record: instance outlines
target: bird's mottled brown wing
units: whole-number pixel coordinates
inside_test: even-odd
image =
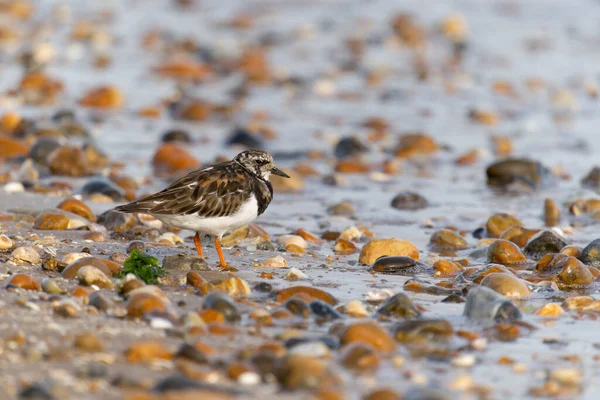
[[[141,212],[153,214],[172,215],[186,215],[197,214],[201,217],[218,217],[234,214],[249,197],[253,192],[253,178],[242,167],[232,163],[222,163],[191,173],[175,182],[162,191],[137,201],[116,208],[116,210],[126,212]]]

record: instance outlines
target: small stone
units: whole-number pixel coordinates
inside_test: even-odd
[[[90,232],[86,233],[83,237],[84,240],[88,240],[94,242],[105,242],[109,239],[108,235],[102,232],[97,231],[95,232]]]
[[[57,315],[66,318],[75,318],[79,316],[79,307],[74,303],[70,301],[64,301],[54,306],[53,311]]]
[[[539,260],[545,255],[549,253],[559,253],[563,248],[569,244],[565,238],[551,230],[543,230],[538,233],[529,240],[525,246],[524,249],[525,254],[535,260]]]
[[[42,288],[45,293],[52,294],[63,294],[67,292],[59,286],[56,282],[55,280],[49,278],[45,278],[42,283]]]
[[[557,317],[564,313],[564,311],[560,304],[556,303],[548,303],[543,306],[534,312],[536,315],[544,317]]]
[[[409,276],[426,273],[429,271],[429,267],[417,261],[410,257],[404,256],[392,256],[388,257],[381,257],[377,259],[373,265],[372,270],[379,273],[398,275]]]
[[[358,138],[354,136],[343,138],[337,143],[334,149],[334,154],[336,158],[340,159],[357,157],[367,152],[368,152],[369,148]]]
[[[167,270],[182,271],[205,271],[209,270],[208,263],[202,258],[196,255],[180,254],[176,254],[178,255],[166,256],[164,257],[162,265],[163,269]]]
[[[360,240],[364,235],[363,232],[354,226],[351,226],[340,233],[339,239],[351,242],[355,242]]]
[[[476,321],[500,323],[510,323],[521,319],[521,314],[518,308],[503,296],[493,290],[486,287],[479,286],[471,289],[468,294],[465,302],[464,315],[468,318]]]
[[[595,166],[597,167],[593,167],[590,171],[581,181],[582,186],[598,191],[600,191],[600,167]]]
[[[277,256],[275,257],[269,258],[264,260],[261,265],[254,265],[254,267],[265,268],[284,268],[288,266],[287,261],[281,256]]]
[[[486,229],[490,237],[498,238],[502,233],[512,226],[521,226],[524,224],[512,215],[503,213],[499,213],[492,216],[487,220],[486,225]]]
[[[338,304],[338,300],[328,293],[320,289],[314,287],[308,286],[293,286],[279,290],[276,294],[275,300],[279,302],[284,302],[288,300],[292,297],[296,295],[301,295],[306,297],[312,300],[320,300],[332,305]]]
[[[510,299],[520,299],[528,296],[532,293],[524,281],[511,274],[501,273],[490,273],[482,280],[481,285],[489,288]]]
[[[341,344],[345,345],[353,343],[362,343],[373,346],[376,349],[385,353],[389,353],[395,350],[396,344],[391,336],[377,324],[373,322],[360,322],[347,327],[341,332],[340,339]]]
[[[342,308],[342,312],[347,315],[351,317],[358,318],[364,318],[370,315],[370,314],[365,305],[362,301],[358,300],[353,300],[345,304]]]
[[[397,392],[392,389],[377,389],[364,396],[361,400],[401,400],[403,397]]]
[[[434,273],[432,274],[436,277],[451,277],[459,275],[463,270],[464,268],[458,263],[446,260],[438,260],[433,264]]]
[[[514,159],[510,158],[495,163],[491,165],[486,169],[487,181],[488,185],[504,187],[516,182],[520,182],[525,184],[530,187],[534,188],[547,181],[551,176],[551,172],[539,162],[525,159]]]
[[[165,143],[158,148],[152,159],[152,163],[154,170],[154,174],[159,177],[166,177],[181,176],[199,167],[201,165],[194,156],[184,147],[174,143]]]
[[[392,199],[391,203],[391,207],[399,210],[408,211],[414,211],[426,208],[429,206],[428,201],[421,195],[417,193],[411,192],[404,192],[397,195]]]
[[[122,266],[112,261],[97,257],[84,257],[76,260],[69,264],[61,273],[62,277],[66,279],[75,279],[78,275],[80,269],[89,266],[96,268],[109,277],[115,276],[120,273]]]
[[[386,299],[378,308],[376,313],[379,315],[388,318],[398,318],[411,319],[420,317],[421,313],[405,293],[398,293]]]
[[[315,389],[321,386],[330,385],[336,380],[334,376],[327,368],[326,364],[319,358],[305,355],[289,355],[284,358],[276,371],[277,378],[281,385],[287,389],[292,390],[309,389],[307,390]]]
[[[303,280],[307,280],[308,276],[303,272],[297,268],[291,268],[287,275],[286,275],[285,279],[291,281]]]
[[[351,242],[347,240],[340,238],[336,241],[336,242],[333,248],[333,249],[336,254],[343,255],[349,255],[358,252],[358,248]]]
[[[105,312],[114,308],[115,304],[107,295],[101,292],[93,292],[89,297],[89,304],[99,310]]]
[[[57,208],[76,214],[82,217],[91,222],[96,222],[96,217],[92,210],[84,203],[80,200],[74,198],[70,198],[65,200],[58,205]]]
[[[416,133],[410,133],[401,136],[399,147],[395,151],[395,156],[399,158],[411,158],[431,155],[439,151],[439,147],[433,138],[422,132],[418,132]]]
[[[308,247],[308,243],[301,237],[297,235],[282,235],[277,239],[277,243],[287,249],[291,246],[294,246],[304,250]]]
[[[94,285],[102,288],[111,289],[114,287],[114,283],[103,272],[97,268],[93,266],[87,266],[82,267],[78,270],[77,274],[77,278],[81,284],[88,286]]]
[[[227,321],[232,322],[237,322],[241,319],[241,315],[237,307],[234,303],[229,296],[224,293],[220,292],[213,292],[204,298],[203,309],[210,309],[218,311],[224,315]]]
[[[496,239],[488,248],[488,254],[487,258],[488,262],[506,265],[517,264],[522,264],[528,261],[521,251],[514,243],[501,239]]]
[[[68,229],[69,223],[69,219],[65,216],[60,214],[44,213],[39,215],[36,219],[34,223],[34,229],[43,230],[64,230]]]
[[[439,319],[426,319],[422,320],[411,320],[399,322],[392,327],[392,331],[395,339],[402,343],[418,343],[422,344],[434,341],[447,341],[454,334],[454,330],[451,324],[447,320]]]
[[[125,197],[124,191],[119,187],[114,184],[110,181],[106,179],[93,179],[88,181],[81,187],[79,191],[81,195],[86,197],[92,199],[100,195],[110,200],[117,202],[123,201]]]
[[[74,346],[79,349],[84,351],[91,352],[99,352],[103,350],[104,346],[101,340],[95,333],[89,332],[85,332],[78,335],[75,339]]]
[[[48,382],[46,381],[42,383],[33,383],[28,385],[19,391],[18,398],[20,400],[55,400],[55,398],[48,387]]]
[[[360,373],[371,372],[377,369],[381,361],[377,353],[376,349],[369,345],[364,343],[354,343],[344,347],[341,357],[341,362],[344,367]]]
[[[114,109],[121,108],[124,103],[124,98],[119,89],[113,86],[103,86],[94,88],[85,94],[78,102],[84,107],[88,107],[108,109]]]
[[[558,225],[560,218],[561,213],[559,208],[555,202],[551,198],[546,198],[544,202],[544,217],[545,225],[550,227]]]
[[[498,238],[510,241],[514,243],[520,247],[524,247],[531,238],[540,231],[536,229],[526,229],[521,226],[511,226],[502,233]]]
[[[568,257],[559,263],[563,268],[553,279],[561,290],[575,289],[588,286],[593,283],[595,279],[589,268],[580,261],[572,257]]]
[[[433,233],[430,239],[430,246],[435,250],[462,250],[467,248],[468,244],[466,240],[461,236],[453,231],[445,229],[437,231]]]
[[[34,278],[27,274],[18,273],[20,274],[15,274],[10,277],[6,286],[9,287],[13,287],[20,288],[26,290],[31,290],[38,291],[42,289],[39,284]]]
[[[359,263],[365,265],[371,265],[379,258],[383,256],[407,256],[417,260],[419,259],[419,253],[416,247],[411,243],[407,241],[391,238],[393,239],[375,239],[364,245],[359,256]]]
[[[148,341],[138,342],[131,345],[125,350],[124,354],[128,362],[133,363],[148,363],[159,360],[170,360],[173,356],[172,352],[157,340],[150,340]]]
[[[252,293],[252,289],[246,281],[238,277],[233,277],[228,279],[217,282],[215,282],[210,285],[210,289],[213,291],[221,291],[226,293],[233,297],[247,296]]]
[[[127,214],[119,212],[113,210],[109,210],[102,214],[98,218],[98,223],[104,226],[107,230],[111,231],[120,232],[124,232],[129,230],[137,225],[137,220],[135,216],[131,214]]]
[[[348,202],[341,202],[330,206],[327,210],[328,214],[332,215],[341,216],[352,216],[356,213],[356,208],[352,203]]]
[[[139,240],[134,240],[128,244],[126,251],[128,253],[130,253],[135,249],[141,252],[144,252],[146,247],[144,242]]]
[[[156,312],[164,312],[168,311],[168,304],[164,300],[159,297],[149,293],[140,293],[131,296],[127,304],[127,315],[132,318],[143,318],[145,314]]]
[[[581,252],[579,259],[584,263],[591,266],[598,268],[600,267],[600,239],[595,239],[586,246]]]
[[[11,239],[7,236],[3,234],[1,234],[0,237],[0,251],[3,251],[11,249],[13,247],[13,243]]]
[[[311,310],[321,321],[323,320],[328,321],[342,318],[343,317],[328,304],[320,300],[316,300],[311,302],[309,306]]]
[[[278,193],[298,193],[304,190],[305,184],[302,175],[297,172],[293,170],[287,170],[286,172],[291,178],[286,178],[272,175],[270,179],[275,192]]]

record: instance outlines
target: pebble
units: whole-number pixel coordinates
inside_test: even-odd
[[[408,241],[393,238],[389,239],[374,239],[364,245],[359,256],[359,263],[365,265],[371,265],[379,258],[385,256],[406,256],[418,260],[419,258],[419,253],[417,248],[413,244]]]
[[[503,213],[493,214],[487,221],[486,224],[486,229],[490,237],[498,238],[505,231],[509,228],[513,226],[522,226],[523,224],[520,220],[513,216],[509,214]]]
[[[468,244],[466,240],[461,236],[455,232],[447,229],[443,229],[435,232],[431,235],[430,240],[430,245],[435,251],[444,250],[463,250],[468,248]]]
[[[369,152],[369,148],[358,138],[353,136],[349,137],[341,138],[335,146],[334,151],[334,155],[339,159],[358,157],[365,153]]]
[[[100,87],[93,88],[83,95],[83,96],[78,103],[84,107],[88,107],[106,109],[117,109],[122,107],[124,103],[124,97],[119,89],[113,86],[98,86]]]
[[[551,230],[543,230],[538,233],[529,240],[525,246],[524,249],[525,254],[535,260],[539,260],[545,255],[549,253],[558,253],[570,243],[562,236]]]
[[[5,251],[10,249],[13,247],[13,243],[11,239],[7,236],[3,234],[0,234],[0,251]]]
[[[157,340],[149,340],[131,344],[125,351],[124,354],[128,362],[133,363],[147,363],[158,360],[168,360],[172,359],[173,355],[171,351],[167,347]]]
[[[62,271],[61,276],[66,279],[75,279],[78,275],[80,269],[90,266],[96,268],[109,277],[113,277],[120,273],[122,266],[112,261],[97,257],[87,257],[79,258],[72,262]]]
[[[118,202],[123,200],[125,195],[124,191],[119,187],[114,184],[108,180],[104,179],[93,179],[86,182],[79,190],[80,194],[85,197],[89,197],[91,198],[97,195],[105,196],[113,201]]]
[[[144,242],[139,240],[134,240],[128,244],[126,251],[128,253],[130,253],[135,249],[141,252],[143,252],[146,250],[146,246]]]
[[[75,339],[74,346],[78,349],[89,352],[100,352],[104,349],[104,345],[102,341],[95,333],[91,332],[85,332],[78,335]]]
[[[370,315],[370,313],[367,309],[366,305],[362,301],[358,300],[353,300],[345,304],[342,308],[342,312],[346,315],[356,318],[362,318],[366,317]]]
[[[69,300],[64,300],[57,304],[53,308],[53,312],[57,315],[66,318],[78,318],[80,310],[78,305],[74,302]]]
[[[105,312],[112,309],[116,306],[115,302],[110,299],[105,293],[99,292],[93,292],[89,297],[89,304],[99,310]]]
[[[521,319],[521,313],[517,307],[506,298],[493,290],[486,287],[479,286],[471,289],[468,294],[465,302],[464,315],[468,318],[476,321],[502,323],[510,323]]]
[[[421,313],[405,293],[397,293],[382,302],[377,309],[377,314],[384,317],[391,318],[397,318],[412,319],[421,317]]]
[[[546,198],[544,202],[544,222],[546,226],[550,227],[558,225],[560,221],[561,213],[560,209],[554,201],[550,198]]]
[[[396,323],[391,329],[396,340],[402,343],[420,343],[425,344],[431,342],[442,341],[446,341],[450,339],[454,333],[454,330],[451,324],[447,320],[439,319],[424,319],[422,320],[409,320]]]
[[[417,274],[421,274],[428,273],[430,269],[429,267],[408,256],[395,256],[385,257],[385,256],[377,259],[373,265],[372,270],[379,273],[409,276],[413,276]]]
[[[182,253],[170,256],[164,256],[162,264],[163,269],[167,270],[180,271],[205,271],[209,270],[208,263],[202,258],[196,255],[180,254]]]
[[[488,185],[504,187],[516,182],[520,182],[534,188],[549,180],[551,176],[550,170],[538,162],[526,159],[518,159],[510,158],[494,163],[487,167],[486,171],[487,181]]]
[[[11,258],[14,262],[22,264],[26,263],[34,265],[40,264],[41,258],[38,252],[35,248],[31,247],[17,247],[11,254]]]
[[[553,279],[561,290],[566,290],[579,288],[588,286],[594,282],[595,278],[589,268],[580,261],[573,257],[568,257],[560,261],[560,265],[562,269]]]
[[[308,243],[301,236],[295,235],[283,235],[277,238],[277,243],[282,246],[286,248],[291,245],[296,246],[302,249],[306,249],[308,247]]]
[[[62,201],[56,208],[76,214],[82,217],[91,222],[96,222],[97,218],[91,209],[85,203],[80,200],[72,198]]]
[[[233,277],[228,279],[219,281],[214,283],[210,284],[210,291],[221,291],[226,293],[233,297],[247,296],[253,292],[249,284],[244,280],[238,277]]]
[[[309,306],[313,314],[317,316],[321,321],[324,320],[329,321],[342,318],[342,316],[328,304],[320,300],[316,300],[311,302]]]
[[[391,207],[399,210],[408,211],[414,211],[423,209],[428,207],[429,205],[428,201],[421,195],[417,193],[411,192],[404,192],[400,193],[393,198],[391,202]]]
[[[489,288],[510,299],[520,299],[529,296],[531,292],[526,283],[522,280],[511,274],[503,273],[490,273],[482,280],[481,285]]]
[[[161,298],[150,293],[139,293],[131,296],[127,304],[127,315],[132,318],[143,318],[145,314],[156,312],[167,312],[169,307],[167,303]]]
[[[288,266],[287,261],[281,256],[277,256],[275,257],[269,258],[264,260],[261,264],[255,264],[254,267],[267,268],[284,268]]]
[[[225,318],[228,322],[237,322],[241,320],[241,315],[237,307],[230,297],[224,293],[220,292],[213,292],[204,298],[203,309],[211,309],[219,312],[223,314]]]
[[[94,285],[100,288],[111,289],[114,287],[114,283],[102,271],[97,268],[93,266],[87,265],[89,266],[84,266],[78,270],[77,274],[77,278],[81,284],[88,286]]]
[[[378,368],[381,362],[381,360],[375,348],[365,343],[354,343],[344,347],[341,357],[341,363],[346,368],[361,373],[368,372],[372,372]]]
[[[511,242],[501,239],[496,239],[488,248],[487,261],[490,263],[494,263],[506,265],[521,264],[525,263],[527,260],[525,256],[518,247],[518,246]]]
[[[433,275],[436,277],[451,277],[459,275],[464,269],[461,265],[456,262],[445,260],[439,260],[436,261],[433,265],[433,271],[434,269]]]
[[[34,229],[43,230],[64,230],[68,229],[69,223],[69,219],[65,216],[60,214],[46,213],[42,213],[35,219],[34,224]]]
[[[595,239],[586,246],[581,252],[579,259],[584,263],[591,266],[598,268],[600,267],[600,239]]]
[[[45,278],[42,282],[42,289],[45,293],[52,294],[63,294],[67,292],[64,289],[60,287],[56,281],[50,278]]]
[[[390,353],[396,349],[396,344],[392,337],[382,328],[374,322],[358,322],[347,327],[340,333],[340,341],[342,345],[347,345],[353,343],[362,343],[367,344],[384,353]]]
[[[498,238],[510,241],[514,243],[520,247],[524,247],[531,238],[539,232],[539,230],[533,229],[526,229],[521,226],[511,226],[502,233]]]
[[[296,295],[300,295],[312,300],[320,300],[325,302],[331,305],[335,305],[339,302],[337,299],[328,293],[320,289],[310,286],[304,286],[300,285],[285,288],[280,290],[275,293],[275,300],[279,302],[284,302]]]
[[[287,275],[285,277],[286,280],[291,281],[305,280],[309,279],[308,275],[307,275],[303,272],[297,268],[291,268]]]
[[[111,231],[120,232],[124,232],[129,230],[138,224],[135,215],[123,213],[112,210],[109,210],[102,214],[98,218],[98,223],[104,226],[107,230]]]
[[[152,162],[154,173],[157,177],[165,178],[185,175],[186,173],[198,168],[200,164],[196,158],[184,147],[175,143],[163,143],[157,150],[152,158]]]
[[[288,355],[282,361],[276,372],[277,379],[284,388],[290,390],[310,390],[315,389],[321,386],[326,386],[336,382],[337,378],[327,369],[327,365],[320,358],[303,355]]]
[[[534,314],[544,317],[557,317],[564,313],[564,310],[559,303],[548,303],[543,306],[535,311]]]
[[[30,290],[37,291],[41,290],[40,284],[31,276],[27,274],[19,273],[11,276],[6,285],[6,287],[13,287],[20,288],[26,290]]]
[[[353,216],[356,212],[356,206],[349,202],[345,201],[333,205],[327,208],[328,214],[338,216],[345,216],[349,217]]]

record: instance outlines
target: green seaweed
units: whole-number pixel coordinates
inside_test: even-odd
[[[148,284],[158,284],[158,277],[164,276],[167,272],[158,265],[158,259],[149,255],[144,254],[135,248],[131,253],[129,257],[124,263],[124,267],[117,277],[121,278],[130,273],[135,275]]]

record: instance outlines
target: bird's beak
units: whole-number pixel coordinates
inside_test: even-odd
[[[271,173],[275,175],[287,178],[289,178],[291,177],[284,172],[278,168],[277,167],[273,167],[271,170]]]

